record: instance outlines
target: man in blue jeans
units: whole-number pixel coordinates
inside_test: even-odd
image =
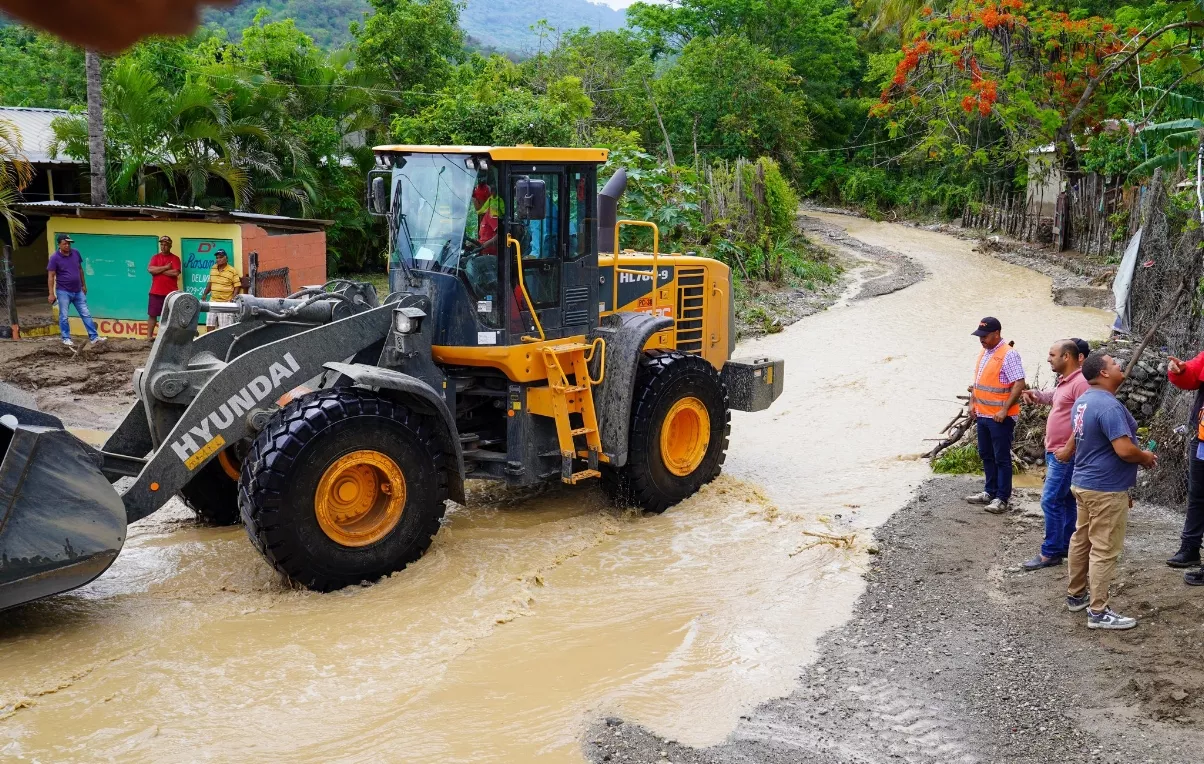
[[[1091,387],[1081,373],[1082,358],[1075,340],[1060,340],[1051,347],[1048,358],[1052,370],[1058,375],[1055,389],[1046,391],[1027,390],[1021,395],[1026,403],[1052,406],[1047,421],[1045,440],[1046,472],[1041,504],[1045,520],[1045,537],[1039,554],[1022,564],[1022,568],[1029,571],[1058,565],[1066,558],[1077,519],[1077,506],[1071,491],[1073,468],[1073,458],[1067,445],[1072,432],[1071,413],[1074,402]]]
[[[59,324],[63,345],[74,346],[70,333],[69,316],[69,307],[74,305],[87,331],[91,345],[106,341],[99,336],[86,302],[86,281],[80,253],[70,245],[74,242],[68,234],[59,234],[56,239],[58,250],[50,256],[48,264],[48,302],[53,305],[57,300],[59,308]]]
[[[1020,355],[1001,336],[1001,324],[995,317],[982,318],[972,335],[978,337],[982,348],[975,369],[975,383],[969,387],[972,407],[977,419],[977,440],[979,454],[984,466],[984,491],[965,497],[968,503],[985,505],[984,510],[995,515],[1009,511],[1012,488],[1012,470],[1011,449],[1015,427],[1020,411],[1020,396],[1025,387],[1025,377]]]

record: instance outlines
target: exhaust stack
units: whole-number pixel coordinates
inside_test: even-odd
[[[613,253],[618,203],[627,186],[627,177],[624,169],[619,168],[603,188],[599,194],[597,202],[598,212],[598,249],[600,253]]]

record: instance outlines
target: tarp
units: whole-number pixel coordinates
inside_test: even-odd
[[[1127,333],[1131,331],[1128,300],[1136,265],[1138,259],[1143,230],[1139,228],[1129,242],[1117,271],[1113,285],[1114,301],[1117,317],[1113,328],[1120,332]]]

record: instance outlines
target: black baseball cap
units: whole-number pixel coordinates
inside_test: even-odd
[[[67,242],[72,242],[74,241],[69,234],[61,233],[56,236],[56,243]]]
[[[985,317],[979,322],[978,327],[972,334],[974,336],[983,337],[995,331],[1001,331],[1001,325],[998,319],[991,317]]]
[[[1079,338],[1072,338],[1071,340],[1077,347],[1079,354],[1085,357],[1090,355],[1091,351],[1090,345],[1086,340]]]

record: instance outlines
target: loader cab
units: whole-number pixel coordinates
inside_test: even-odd
[[[532,339],[556,339],[587,334],[599,321],[598,268],[597,170],[608,154],[605,150],[522,147],[505,148],[389,146],[376,148],[378,168],[369,184],[369,207],[389,220],[390,292],[426,291],[436,307],[432,344],[444,347],[516,346]]]

